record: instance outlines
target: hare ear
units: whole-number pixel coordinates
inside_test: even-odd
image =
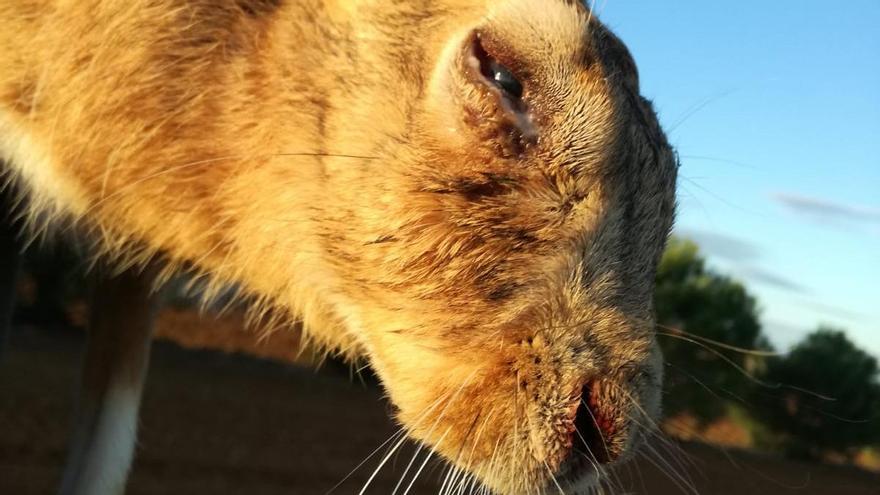
[[[441,127],[456,135],[449,136],[455,143],[457,138],[495,148],[507,155],[519,155],[530,145],[537,142],[538,130],[530,114],[528,72],[502,43],[490,35],[474,29],[458,37],[447,46],[435,71],[431,91],[435,92],[435,109],[444,119]]]

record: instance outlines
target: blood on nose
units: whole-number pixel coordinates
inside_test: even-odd
[[[606,464],[616,459],[618,454],[613,446],[617,432],[612,418],[608,416],[609,407],[605,404],[600,403],[600,398],[594,383],[589,383],[582,388],[580,404],[575,413],[574,424],[575,429],[572,445],[572,455],[585,457],[596,464]]]

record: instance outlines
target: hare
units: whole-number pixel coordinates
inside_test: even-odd
[[[138,403],[147,360],[155,286],[183,266],[196,271],[216,288],[235,283],[263,309],[301,323],[310,339],[330,352],[367,359],[379,376],[405,431],[455,468],[454,480],[473,482],[497,494],[581,493],[636,450],[659,411],[662,369],[654,333],[652,299],[654,273],[674,217],[677,162],[649,102],[640,96],[637,69],[624,44],[599,22],[587,6],[574,0],[130,0],[0,0],[0,151],[5,173],[27,196],[26,235],[63,223],[94,240],[95,255],[118,269],[96,295],[76,430],[62,494],[121,494],[133,452]]]

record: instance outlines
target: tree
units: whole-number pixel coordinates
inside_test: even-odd
[[[754,402],[756,406],[755,414],[769,426],[782,434],[784,446],[790,454],[816,458],[829,451],[852,457],[858,448],[880,442],[880,389],[877,360],[850,341],[842,331],[827,327],[820,327],[793,348],[785,358],[769,360],[764,380],[779,385],[776,389],[756,388]]]
[[[726,400],[743,397],[748,394],[750,382],[737,367],[753,369],[757,364],[754,357],[708,343],[705,339],[747,349],[768,349],[769,345],[761,333],[755,300],[739,282],[707,269],[696,245],[690,241],[672,238],[658,268],[655,297],[659,339],[667,365],[665,408],[668,415],[686,411],[695,415],[700,422],[707,423],[726,413]]]

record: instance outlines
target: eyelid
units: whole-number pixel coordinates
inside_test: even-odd
[[[476,30],[475,35],[483,49],[493,58],[498,61],[501,65],[507,69],[525,86],[531,75],[528,67],[518,53],[496,35],[490,31],[480,30]]]

